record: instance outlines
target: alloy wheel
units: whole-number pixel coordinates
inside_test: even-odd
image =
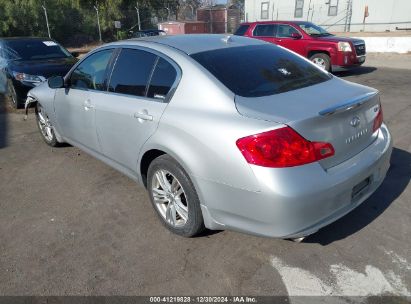
[[[312,59],[312,62],[323,69],[326,69],[326,63],[324,59],[322,58],[316,57]]]
[[[177,178],[168,171],[163,169],[161,169],[156,171],[152,178],[152,195],[155,205],[161,216],[168,224],[176,228],[184,226],[188,220],[188,206],[186,196],[183,188]]]
[[[49,120],[47,115],[44,112],[41,106],[39,106],[37,111],[38,119],[38,123],[42,134],[45,139],[50,142],[53,140],[53,135],[54,137],[52,130],[52,126]]]
[[[10,96],[15,107],[17,106],[17,101],[16,92],[14,87],[10,82],[9,85],[9,96]]]

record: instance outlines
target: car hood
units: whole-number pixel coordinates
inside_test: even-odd
[[[22,61],[24,60],[13,61],[9,63],[9,68],[11,71],[29,74],[32,75],[42,76],[46,78],[53,76],[65,76],[70,69],[77,61],[77,59],[73,57],[66,58],[52,59],[38,60],[34,60]]]
[[[351,42],[354,44],[364,43],[364,40],[356,38],[348,37],[337,36],[331,35],[333,36],[315,37],[315,39],[323,41],[338,42]]]

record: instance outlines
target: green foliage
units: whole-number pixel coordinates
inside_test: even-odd
[[[141,24],[143,29],[157,27],[152,21],[155,16],[159,22],[165,20],[169,17],[181,16],[180,12],[184,6],[191,5],[198,8],[202,0],[94,0],[0,0],[0,36],[48,36],[45,15],[42,5],[46,7],[50,27],[51,37],[66,45],[80,45],[94,41],[98,41],[99,38],[95,5],[99,11],[99,18],[103,40],[107,41],[116,40],[118,35],[122,39],[129,29],[137,30],[137,16],[136,7],[138,2]],[[114,26],[114,21],[121,21],[122,27],[120,31],[116,30]]]

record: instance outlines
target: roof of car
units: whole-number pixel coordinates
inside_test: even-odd
[[[170,35],[146,37],[131,39],[115,43],[116,44],[120,44],[138,42],[147,42],[159,44],[177,49],[187,54],[192,54],[217,49],[249,45],[258,45],[265,44],[265,42],[255,39],[245,37],[220,34],[186,34],[184,35]]]
[[[155,32],[164,32],[164,30],[154,29],[148,29],[146,30],[140,30],[136,31],[136,33],[140,33]]]
[[[0,40],[6,41],[11,40],[9,41],[20,40],[51,40],[53,39],[46,37],[1,37]]]
[[[240,25],[244,25],[261,24],[311,24],[311,22],[307,21],[292,21],[282,20],[284,21],[278,20],[274,20],[276,21],[264,21],[246,22],[240,24]]]

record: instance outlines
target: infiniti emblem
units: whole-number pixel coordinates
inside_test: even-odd
[[[360,118],[358,116],[354,116],[350,122],[350,124],[352,127],[356,127],[360,125]]]

